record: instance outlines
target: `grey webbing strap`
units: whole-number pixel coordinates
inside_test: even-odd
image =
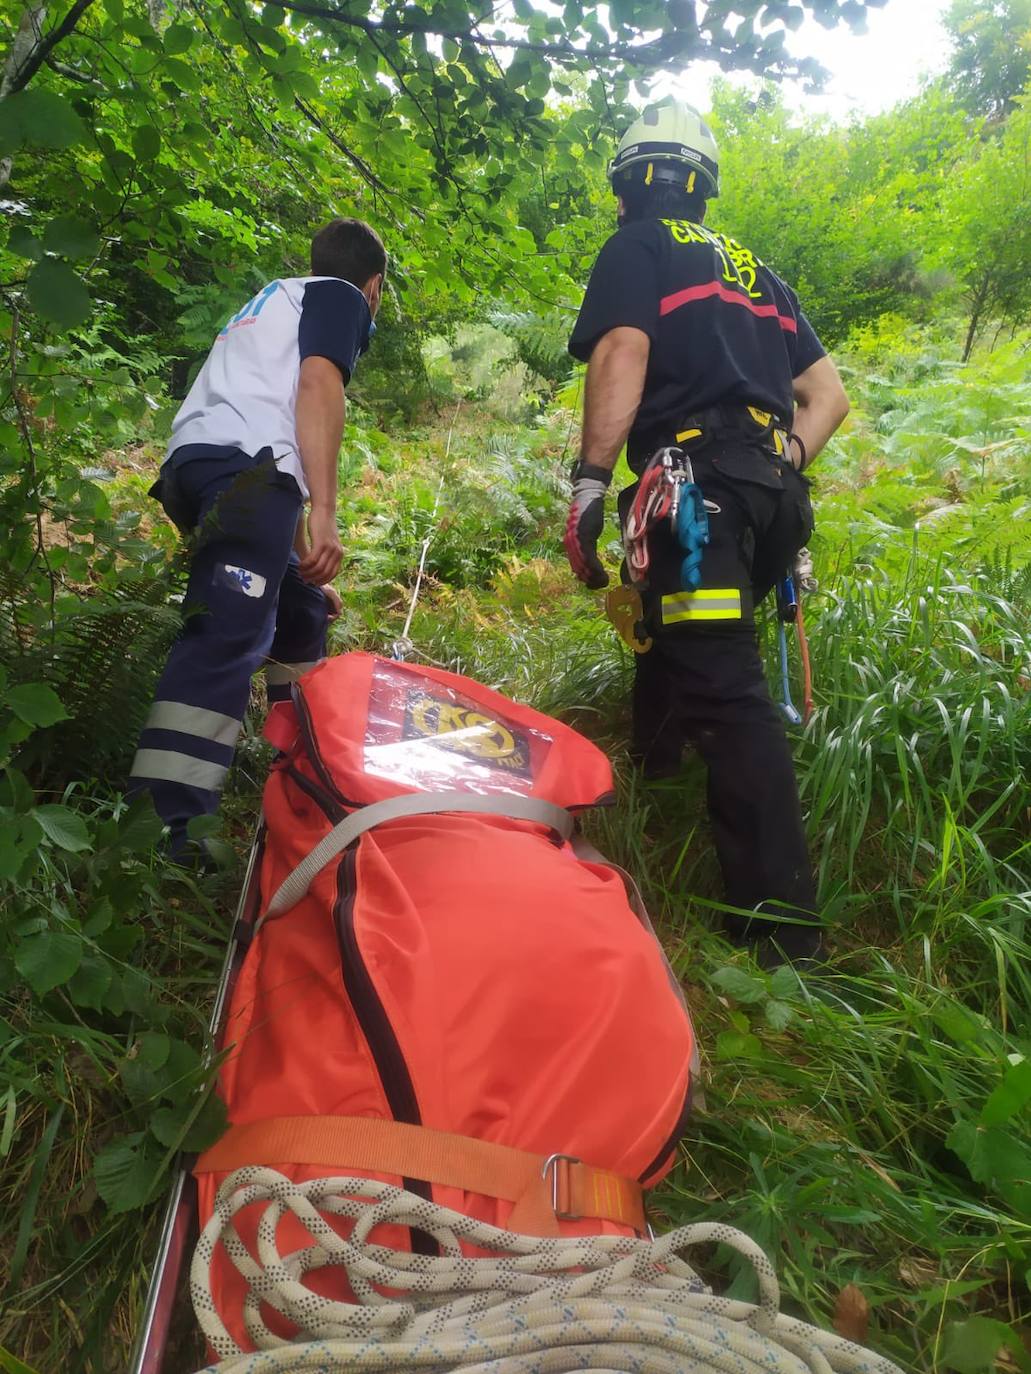
[[[543,824],[551,829],[564,841],[572,834],[574,819],[567,809],[535,797],[481,795],[460,792],[406,794],[362,807],[337,824],[289,875],[275,892],[262,920],[279,916],[296,904],[307,892],[313,880],[325,865],[342,852],[364,832],[387,821],[415,815],[449,813],[475,813],[501,816]]]

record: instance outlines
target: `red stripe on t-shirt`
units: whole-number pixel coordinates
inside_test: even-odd
[[[729,288],[719,281],[715,280],[705,284],[684,289],[660,299],[660,315],[664,316],[690,302],[716,296],[727,302],[741,305],[758,317],[775,317],[784,331],[797,334],[797,322],[793,317],[781,315],[776,304],[757,305],[748,298]]]

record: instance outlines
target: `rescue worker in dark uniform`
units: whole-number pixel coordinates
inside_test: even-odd
[[[358,359],[369,345],[386,269],[385,249],[374,229],[356,219],[335,219],[313,236],[310,276],[276,279],[245,304],[222,329],[177,415],[159,481],[151,491],[192,544],[183,630],[168,659],[132,767],[127,793],[148,792],[170,831],[169,855],[203,863],[207,855],[187,832],[192,818],[215,811],[245,713],[252,674],[265,663],[269,698],[286,697],[293,679],[324,655],[329,610],[339,610],[339,598],[329,584],[343,560],[337,525],[337,468],[345,415],[345,390]]]
[[[815,892],[789,744],[764,676],[753,620],[754,608],[791,566],[814,527],[805,469],[847,415],[848,402],[837,372],[791,291],[748,247],[703,225],[707,202],[719,189],[716,143],[697,112],[675,101],[649,107],[623,138],[608,175],[618,200],[618,229],[599,253],[569,345],[574,357],[588,361],[581,456],[573,471],[573,495],[564,540],[575,576],[594,589],[609,583],[596,551],[613,467],[626,442],[628,463],[639,479],[658,449],[677,445],[687,456],[704,500],[709,540],[702,553],[700,585],[684,585],[684,550],[668,520],[647,535],[639,636],[651,649],[636,656],[632,752],[650,778],[676,773],[685,744],[694,745],[708,769],[708,812],[729,905],[763,918],[727,917],[729,932],[759,943],[763,962],[814,957],[821,951]],[[624,527],[640,483],[619,494]]]

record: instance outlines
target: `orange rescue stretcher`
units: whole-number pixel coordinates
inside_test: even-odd
[[[224,1052],[218,1086],[231,1122],[221,1141],[183,1167],[171,1198],[133,1374],[161,1374],[178,1286],[196,1228],[208,1221],[220,1183],[241,1165],[266,1164],[299,1183],[331,1173],[381,1178],[476,1219],[532,1235],[627,1234],[646,1230],[643,1193],[670,1169],[690,1105],[696,1060],[691,1018],[631,880],[575,834],[578,813],[613,801],[611,767],[599,749],[568,727],[460,675],[354,652],[320,663],[270,715],[265,732],[279,751],[264,792],[264,841],[255,846],[216,1008],[217,1042]],[[243,1314],[245,1283],[228,1256],[215,1249],[210,1288],[222,1322],[243,1349],[250,1349]],[[322,1295],[348,1300],[345,1278],[330,1266],[305,1278]],[[312,1243],[295,1217],[286,1214],[277,1241],[283,1254]],[[378,1239],[399,1249],[418,1248],[427,1238],[396,1225]],[[257,1218],[244,1209],[234,1218],[238,1236],[253,1248]],[[286,1319],[269,1310],[263,1318],[288,1341],[295,1333]]]

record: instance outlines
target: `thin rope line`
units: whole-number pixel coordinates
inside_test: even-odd
[[[415,583],[404,627],[398,641],[393,646],[392,651],[395,659],[402,659],[410,647],[409,633],[420,593],[428,551],[435,533],[435,523],[446,476],[446,467],[450,454],[455,426],[462,402],[459,400],[449,429],[444,459],[445,469],[441,475],[430,517],[430,528],[422,543],[421,552]]]

